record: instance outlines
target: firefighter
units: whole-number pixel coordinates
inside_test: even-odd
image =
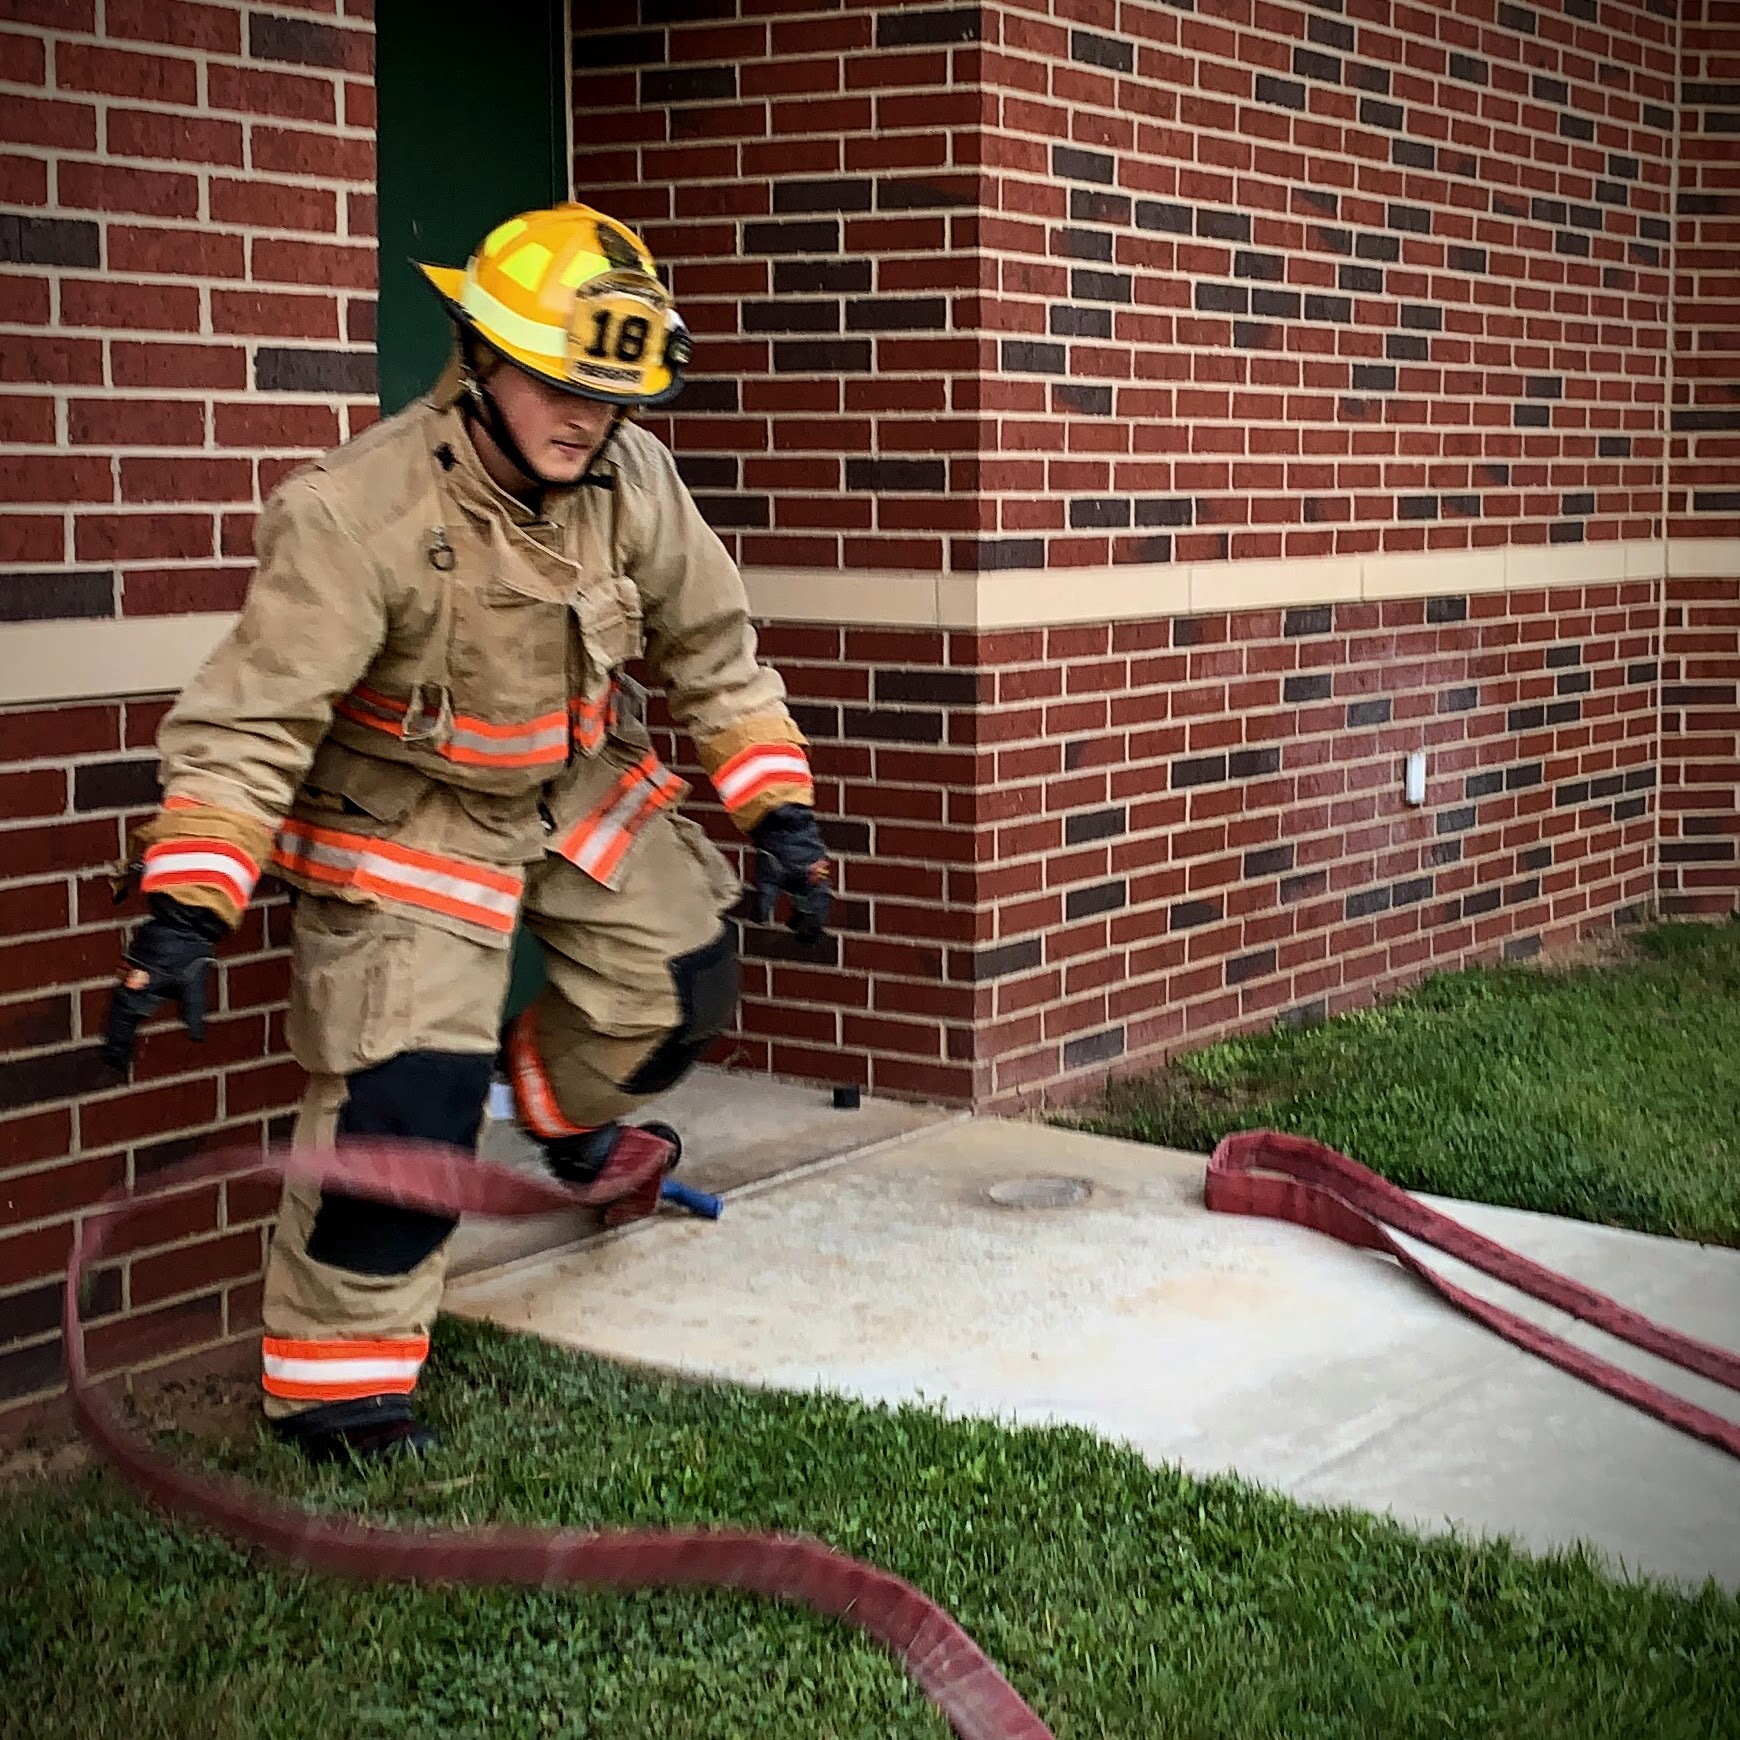
[[[598,211],[575,204],[514,216],[487,236],[464,269],[419,266],[456,325],[456,357],[429,395],[285,480],[260,516],[256,574],[239,620],[161,725],[162,807],[135,839],[135,866],[151,912],[133,936],[108,1015],[106,1056],[128,1068],[139,1022],[167,1000],[199,1035],[211,959],[267,868],[293,891],[288,1046],[309,1075],[295,1141],[391,1136],[473,1147],[497,1061],[505,1055],[519,1117],[560,1179],[607,1184],[629,1112],[678,1081],[734,1017],[738,987],[731,867],[678,805],[688,789],[654,753],[630,663],[644,656],[726,810],[756,845],[756,915],[766,922],[783,892],[798,936],[817,938],[830,916],[829,870],[807,757],[777,674],[759,662],[740,574],[690,498],[665,447],[628,419],[677,395],[692,344],[642,240]],[[294,1185],[286,1191],[265,1277],[263,1407],[275,1429],[316,1459],[420,1451],[435,1441],[410,1407],[441,1292],[449,1219]],[[502,1040],[501,1021],[516,925],[539,943],[548,982]]]

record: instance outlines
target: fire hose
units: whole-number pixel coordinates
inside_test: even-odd
[[[608,1205],[594,1187],[575,1189],[429,1145],[370,1142],[333,1150],[207,1155],[167,1168],[142,1195],[111,1194],[86,1217],[69,1264],[63,1310],[68,1386],[79,1427],[130,1483],[169,1514],[195,1519],[310,1569],[363,1580],[619,1589],[706,1587],[752,1592],[797,1603],[852,1624],[890,1651],[963,1740],[1053,1740],[1051,1732],[956,1620],[911,1584],[811,1539],[720,1528],[602,1531],[497,1525],[475,1528],[383,1527],[353,1518],[313,1515],[265,1498],[239,1481],[182,1468],[129,1429],[89,1375],[80,1307],[85,1278],[129,1221],[165,1192],[206,1182],[285,1174],[433,1214],[517,1216]],[[1740,1457],[1740,1426],[1606,1362],[1438,1275],[1391,1234],[1393,1228],[1637,1347],[1740,1391],[1740,1357],[1668,1329],[1465,1228],[1339,1153],[1308,1139],[1260,1131],[1228,1137],[1208,1164],[1204,1202],[1213,1211],[1276,1218],[1326,1233],[1354,1247],[1384,1252],[1502,1337],[1684,1432]],[[663,1164],[663,1151],[649,1143],[646,1173],[619,1188],[645,1187]]]

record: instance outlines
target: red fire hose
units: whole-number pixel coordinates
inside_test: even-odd
[[[1280,1219],[1325,1233],[1353,1246],[1386,1252],[1452,1303],[1509,1341],[1691,1436],[1740,1457],[1740,1426],[1579,1348],[1440,1276],[1406,1249],[1387,1229],[1401,1232],[1637,1347],[1735,1391],[1740,1389],[1740,1356],[1666,1328],[1448,1218],[1344,1155],[1310,1139],[1265,1130],[1231,1135],[1218,1144],[1208,1164],[1204,1202],[1212,1210]]]
[[[953,1618],[905,1581],[805,1538],[719,1529],[600,1532],[499,1526],[474,1529],[385,1528],[349,1518],[315,1516],[261,1497],[240,1482],[188,1471],[160,1456],[125,1426],[88,1375],[80,1306],[82,1277],[101,1260],[115,1234],[161,1193],[194,1183],[290,1173],[387,1202],[444,1215],[517,1216],[605,1204],[595,1188],[576,1190],[427,1145],[373,1143],[279,1157],[220,1152],[167,1169],[142,1196],[106,1198],[86,1219],[69,1265],[63,1312],[69,1390],[80,1428],[138,1489],[171,1514],[195,1518],[310,1568],[357,1579],[619,1589],[698,1586],[745,1590],[796,1602],[855,1625],[890,1651],[963,1740],[1053,1740],[1051,1732]],[[1644,1350],[1740,1391],[1740,1357],[1665,1328],[1449,1220],[1343,1155],[1303,1138],[1261,1131],[1228,1137],[1210,1158],[1204,1199],[1211,1210],[1286,1220],[1392,1256],[1454,1304],[1512,1342],[1693,1436],[1740,1456],[1740,1427],[1579,1349],[1434,1274],[1389,1233],[1392,1227]],[[663,1168],[665,1149],[649,1143],[645,1177],[626,1180],[630,1191]]]
[[[444,1215],[520,1216],[606,1204],[596,1186],[575,1190],[432,1146],[373,1142],[277,1157],[222,1152],[166,1169],[143,1196],[106,1199],[85,1221],[69,1267],[62,1314],[69,1388],[79,1427],[137,1489],[171,1514],[194,1518],[309,1568],[365,1580],[629,1589],[696,1586],[743,1590],[799,1603],[852,1624],[888,1649],[964,1740],[1054,1740],[1048,1729],[956,1621],[910,1583],[816,1542],[798,1537],[709,1528],[604,1532],[501,1526],[472,1529],[386,1528],[347,1518],[314,1516],[264,1498],[240,1482],[190,1471],[160,1456],[125,1426],[89,1378],[79,1306],[82,1275],[100,1261],[114,1235],[163,1191],[198,1182],[290,1173],[385,1202]],[[617,1177],[609,1201],[663,1174],[665,1145],[649,1143],[644,1177]]]

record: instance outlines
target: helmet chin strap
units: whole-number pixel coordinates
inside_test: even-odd
[[[552,489],[587,486],[614,490],[615,479],[595,472],[594,468],[606,453],[627,415],[626,407],[616,408],[608,429],[589,461],[585,474],[571,483],[551,478],[539,471],[512,432],[496,398],[467,358],[462,377],[468,412],[480,421],[494,443],[508,461],[541,492]]]
[[[497,401],[482,380],[468,368],[464,378],[468,410],[483,426],[498,449],[517,470],[541,491],[559,486],[556,482],[539,471],[511,431]]]

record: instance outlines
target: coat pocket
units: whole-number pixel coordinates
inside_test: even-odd
[[[404,1050],[412,1033],[415,928],[411,921],[375,907],[304,895],[296,904],[291,936],[292,996],[287,1026],[288,1045],[297,1062],[314,1074],[346,1075],[385,1061]]]
[[[744,892],[741,880],[730,862],[696,822],[686,816],[672,815],[671,822],[680,842],[698,863],[715,909],[722,915],[738,905]]]
[[[611,673],[640,656],[645,648],[645,630],[640,593],[631,578],[615,574],[585,588],[572,602],[587,667],[587,693],[600,692]]]

